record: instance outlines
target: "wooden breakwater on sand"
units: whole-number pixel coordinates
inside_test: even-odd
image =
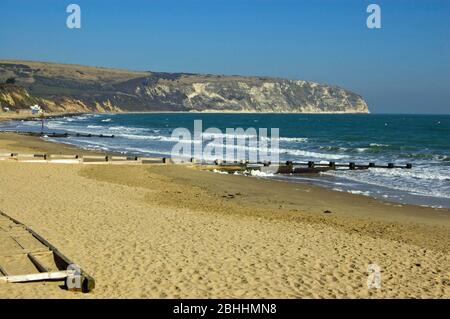
[[[6,160],[25,161],[29,162],[38,161],[52,162],[52,161],[80,163],[112,163],[123,164],[127,163],[140,164],[183,164],[199,166],[204,169],[226,171],[231,173],[235,172],[256,170],[265,171],[270,171],[280,174],[293,174],[316,173],[332,170],[363,170],[371,168],[394,169],[412,169],[412,164],[398,165],[394,163],[389,163],[382,165],[371,162],[364,164],[354,162],[342,163],[337,163],[333,161],[317,163],[313,161],[303,162],[290,161],[273,163],[269,162],[229,161],[216,160],[212,161],[198,161],[193,158],[175,161],[170,158],[162,157],[142,157],[134,155],[113,156],[107,155],[83,155],[41,154],[25,154],[13,152],[11,153],[0,154],[0,159]]]
[[[193,158],[185,159],[184,163],[189,163],[198,165],[203,167],[204,169],[225,171],[230,173],[242,171],[258,170],[263,171],[271,171],[280,174],[292,174],[317,173],[332,170],[362,170],[371,168],[394,169],[412,169],[412,164],[408,163],[404,165],[398,165],[394,163],[389,163],[382,165],[372,162],[365,164],[360,164],[355,162],[339,163],[332,161],[324,163],[324,162],[317,163],[313,161],[303,162],[298,162],[290,161],[273,163],[271,162],[260,162],[238,161],[224,161],[220,160],[208,161],[197,161]],[[164,160],[168,163],[173,162],[169,159]]]
[[[48,132],[42,132],[20,131],[14,131],[2,130],[0,133],[14,133],[20,135],[39,137],[63,138],[72,137],[98,138],[113,138],[116,136],[114,135],[97,134],[83,133],[72,133],[64,132],[66,133]]]

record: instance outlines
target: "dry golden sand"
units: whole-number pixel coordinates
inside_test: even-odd
[[[96,279],[97,287],[91,294],[71,293],[60,288],[58,283],[0,284],[0,297],[64,298],[133,297],[157,298],[162,297],[280,297],[284,298],[329,297],[450,297],[450,211],[385,203],[365,197],[325,190],[318,187],[212,173],[188,167],[169,165],[136,166],[128,165],[80,165],[23,163],[0,161],[0,209],[31,227],[79,264]],[[382,269],[382,289],[368,290],[366,284],[368,263],[377,263]],[[22,150],[53,147],[36,139],[19,137]],[[0,138],[0,151],[14,147],[14,136]]]

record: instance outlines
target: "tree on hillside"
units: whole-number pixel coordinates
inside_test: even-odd
[[[7,79],[5,83],[8,84],[15,84],[16,81],[14,77],[11,77]]]

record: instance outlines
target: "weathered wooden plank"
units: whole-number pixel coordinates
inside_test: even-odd
[[[28,257],[38,270],[42,273],[48,273],[49,271],[32,253],[28,253],[27,255]]]
[[[8,276],[8,272],[0,265],[0,274],[2,274],[4,276]]]
[[[13,257],[22,255],[26,255],[30,252],[23,250],[22,252],[9,254],[0,254],[0,257]],[[53,254],[53,252],[47,249],[46,251],[34,251],[32,252],[35,257],[47,254]]]
[[[55,261],[58,265],[58,261],[66,270],[69,265],[74,264],[69,258],[64,255],[54,246],[38,234],[32,230],[28,229],[36,239],[37,239],[50,249],[54,253],[55,257]],[[82,292],[89,292],[95,288],[95,282],[94,278],[89,275],[80,268],[80,275],[82,278]]]
[[[83,156],[82,161],[84,162],[82,163],[95,162],[108,162],[109,158],[108,156]]]
[[[0,281],[12,283],[29,282],[33,281],[54,280],[59,280],[67,278],[68,276],[75,275],[75,271],[71,270],[64,270],[66,271],[50,272],[45,272],[33,274],[20,275],[6,276],[0,277]]]
[[[48,158],[53,159],[77,159],[80,157],[77,155],[73,155],[57,154],[52,154],[48,156],[50,157]]]
[[[55,257],[55,261],[59,269],[67,269],[69,265],[73,265],[74,264],[69,258],[64,255],[54,246],[30,228],[23,224],[19,221],[11,217],[4,213],[5,212],[0,211],[0,215],[10,219],[15,223],[22,226],[41,243],[52,251]],[[81,269],[79,269],[80,274],[81,278],[82,286],[81,290],[84,292],[89,292],[95,288],[95,280],[89,275]],[[57,278],[46,278],[49,279],[59,279]],[[40,280],[46,280],[45,279],[37,279]],[[51,272],[46,274],[52,274]],[[40,274],[45,274],[44,272]]]

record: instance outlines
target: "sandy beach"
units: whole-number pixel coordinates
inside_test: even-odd
[[[0,209],[34,229],[82,267],[96,279],[96,289],[88,294],[70,292],[60,288],[60,283],[0,284],[0,298],[293,298],[384,298],[389,297],[450,298],[450,210],[389,203],[362,196],[327,190],[316,186],[213,173],[188,166],[170,165],[101,165],[26,163],[0,160]],[[68,146],[43,141],[37,138],[0,133],[0,151],[39,152],[74,154],[81,151]],[[368,264],[376,264],[381,267],[381,289],[367,289]]]

